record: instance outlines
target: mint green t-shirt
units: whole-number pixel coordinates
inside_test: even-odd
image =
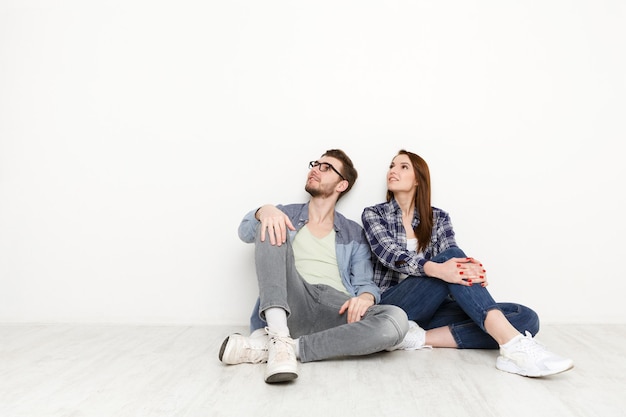
[[[326,236],[320,239],[312,235],[305,225],[296,235],[293,242],[293,246],[296,269],[305,280],[311,284],[324,284],[350,295],[343,284],[340,275],[336,256],[335,233],[334,229]]]

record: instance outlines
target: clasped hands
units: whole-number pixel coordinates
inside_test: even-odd
[[[468,286],[479,284],[484,287],[488,285],[486,271],[481,262],[471,257],[465,258],[452,258],[442,263],[428,262],[425,266],[425,271],[427,275],[441,279],[446,282]]]

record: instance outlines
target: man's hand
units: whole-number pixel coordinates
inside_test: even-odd
[[[287,229],[292,230],[296,230],[287,215],[273,205],[264,205],[257,210],[255,216],[261,223],[261,241],[265,241],[266,235],[266,231],[269,235],[270,244],[280,246],[286,242],[287,234]]]
[[[356,297],[351,298],[345,302],[339,310],[339,315],[344,314],[347,310],[347,322],[350,323],[360,321],[365,314],[368,308],[375,304],[375,299],[373,295],[369,293],[364,293]]]

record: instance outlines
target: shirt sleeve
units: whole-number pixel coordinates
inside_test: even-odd
[[[245,215],[240,224],[238,229],[238,233],[239,237],[243,242],[248,243],[252,243],[255,241],[256,237],[257,228],[260,223],[255,217],[257,209],[253,209]]]
[[[432,254],[428,258],[435,256],[448,249],[454,247],[458,247],[455,237],[455,234],[449,214],[438,209],[435,213],[435,219],[433,229],[433,237],[431,241],[430,253]]]
[[[371,250],[364,239],[360,244],[356,245],[350,263],[350,279],[351,283],[354,287],[357,296],[365,292],[370,293],[374,296],[375,304],[379,304],[381,295],[379,287],[373,282],[373,268],[371,260]]]

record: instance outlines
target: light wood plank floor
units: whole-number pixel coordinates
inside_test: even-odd
[[[509,417],[566,416],[603,417],[626,416],[626,325],[545,325],[537,339],[556,352],[574,359],[575,369],[562,374],[536,380],[495,370],[496,351],[442,349],[387,352],[364,357],[300,364],[300,377],[291,383],[271,386],[263,382],[264,365],[225,366],[216,359],[222,340],[234,330],[246,334],[246,327],[178,326],[37,325],[0,325],[0,417],[85,417],[280,416],[391,416],[444,416]]]

